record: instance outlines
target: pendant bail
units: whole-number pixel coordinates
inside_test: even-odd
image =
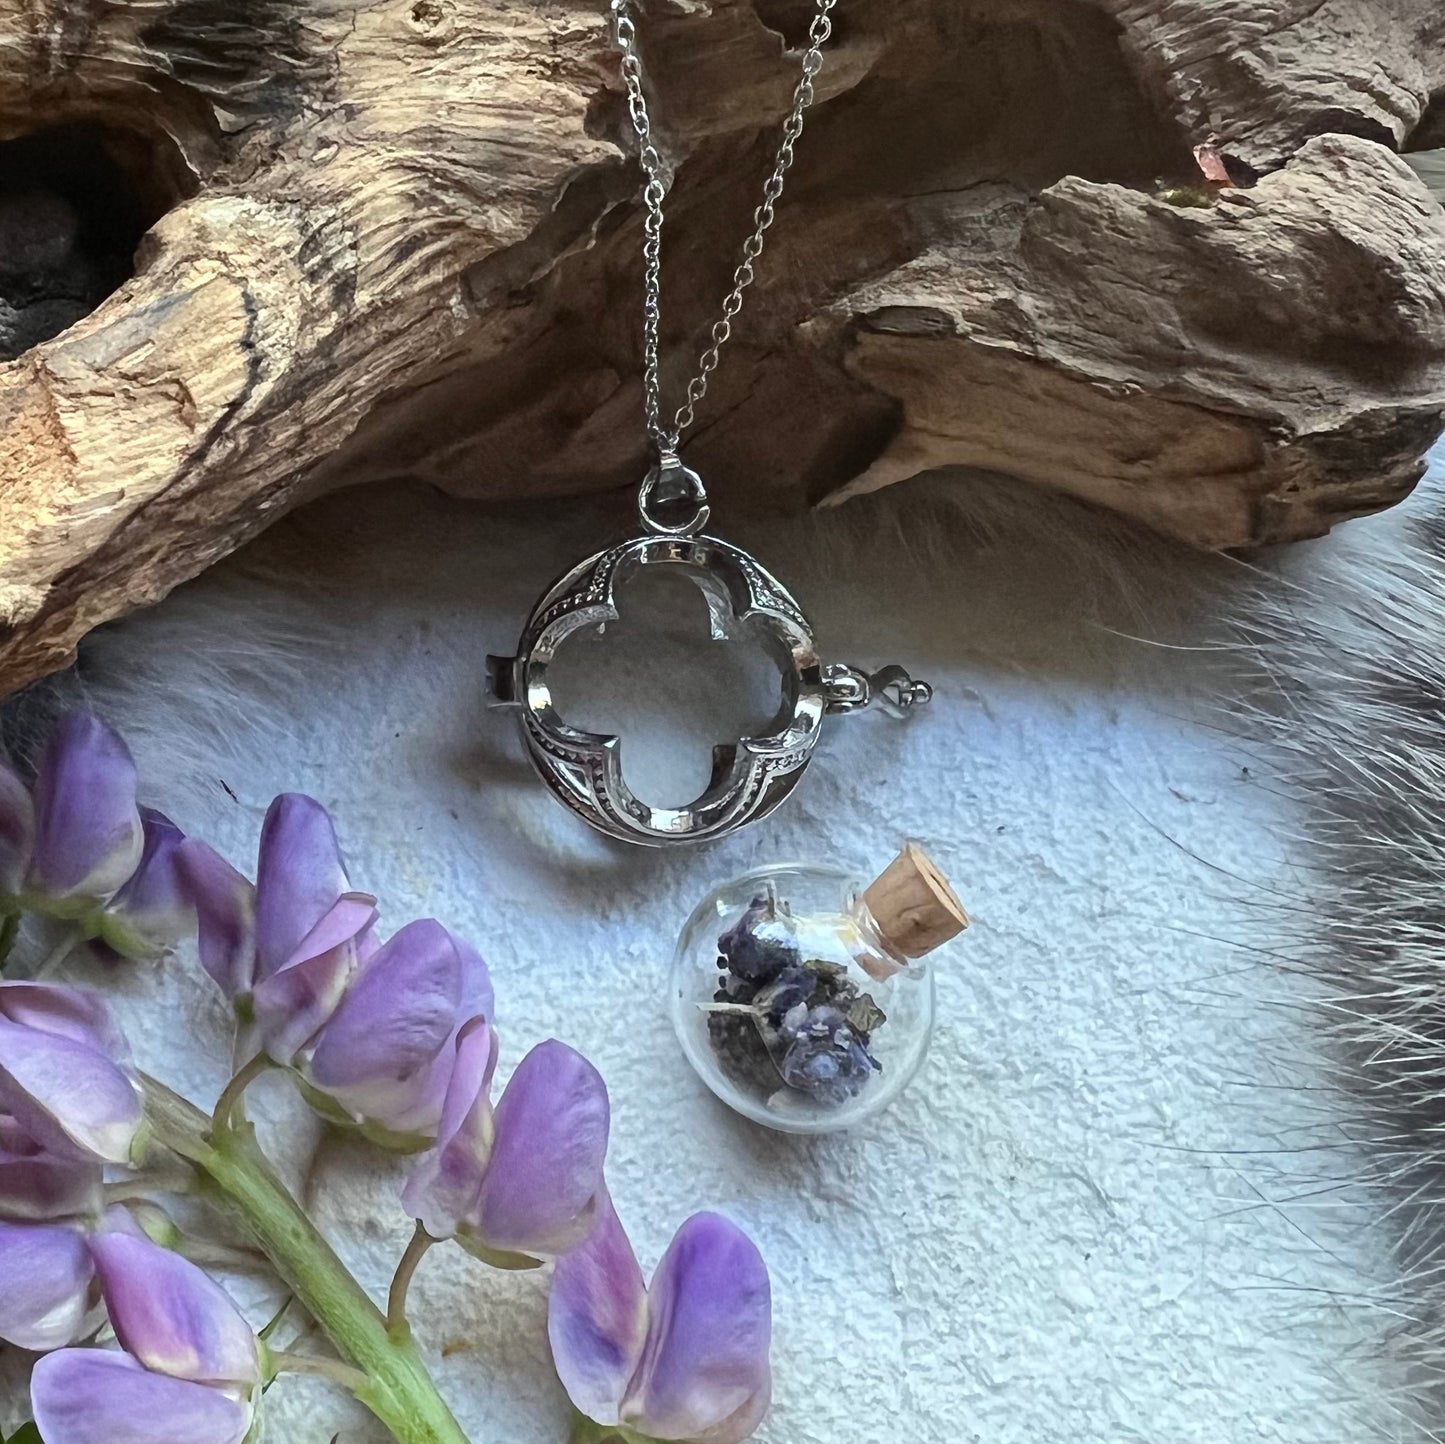
[[[710,506],[701,476],[680,461],[673,442],[660,445],[659,460],[648,472],[642,484],[638,499],[639,513],[644,527],[653,534],[666,537],[685,538],[697,535],[705,528],[710,516]]]

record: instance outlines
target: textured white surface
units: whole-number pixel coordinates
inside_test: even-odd
[[[89,654],[92,698],[132,737],[154,800],[248,868],[261,813],[276,790],[309,790],[335,811],[357,883],[380,894],[387,925],[430,913],[472,936],[493,965],[507,1064],[548,1034],[573,1042],[601,1066],[614,1098],[613,1190],[647,1268],[686,1214],[716,1206],[756,1234],[775,1278],[777,1402],[765,1443],[1218,1444],[1238,1440],[1309,1444],[1413,1437],[1391,1414],[1386,1310],[1370,1303],[1392,1277],[1384,1228],[1369,1228],[1325,1186],[1352,1166],[1337,1129],[1347,1105],[1314,1091],[1304,982],[1273,967],[1267,949],[1309,921],[1290,910],[1305,894],[1290,809],[1216,712],[1227,671],[1216,652],[1149,646],[1129,633],[1186,643],[1211,631],[1194,586],[1219,569],[1149,546],[1050,533],[1006,517],[994,537],[951,529],[931,556],[902,546],[896,529],[927,530],[939,516],[902,490],[835,516],[744,535],[810,606],[828,655],[914,664],[939,685],[936,706],[906,728],[868,717],[839,724],[794,799],[775,818],[735,840],[679,855],[634,851],[595,840],[541,792],[505,719],[482,710],[483,654],[506,650],[541,584],[625,523],[620,513],[471,512],[414,490],[341,496],[303,514],[162,607],[98,639]],[[905,834],[922,838],[954,878],[976,921],[940,975],[940,1023],[930,1063],[896,1108],[858,1133],[817,1140],[773,1136],[731,1117],[686,1070],[665,1016],[663,979],[675,930],[711,883],[763,862],[800,858],[877,869]],[[493,1275],[454,1250],[433,1251],[416,1290],[420,1326],[458,1413],[476,1441],[561,1441],[566,1410],[547,1363],[542,1277]],[[127,977],[125,1005],[143,1062],[206,1102],[223,1081],[222,1010],[185,958]],[[378,1291],[410,1231],[396,1200],[399,1173],[367,1150],[327,1143],[313,1179],[325,1225]],[[271,1440],[373,1440],[370,1425],[322,1389],[284,1382],[270,1393]],[[279,1083],[262,1090],[289,1160],[303,1162],[311,1136]]]

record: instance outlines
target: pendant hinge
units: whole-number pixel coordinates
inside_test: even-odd
[[[826,710],[829,715],[846,715],[863,710],[875,703],[888,715],[901,719],[932,700],[934,688],[927,682],[914,679],[901,665],[889,665],[871,674],[847,664],[835,663],[823,666],[823,681],[827,697]]]

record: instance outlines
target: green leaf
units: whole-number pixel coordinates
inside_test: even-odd
[[[0,1438],[0,1444],[44,1444],[36,1425],[32,1422],[24,1425],[7,1440]]]

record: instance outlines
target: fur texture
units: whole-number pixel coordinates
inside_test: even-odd
[[[1445,647],[1432,620],[1445,602],[1444,484],[1434,478],[1411,508],[1255,566],[1195,556],[979,477],[949,477],[805,520],[737,529],[811,603],[829,655],[908,662],[940,684],[932,714],[901,730],[876,717],[841,723],[795,798],[767,825],[716,847],[672,857],[611,848],[581,834],[530,778],[509,733],[481,712],[482,654],[505,649],[545,579],[628,521],[622,509],[470,511],[413,489],[371,490],[312,507],[150,613],[92,637],[77,670],[11,704],[5,725],[23,753],[55,706],[81,699],[111,715],[133,741],[155,801],[247,867],[261,810],[282,787],[312,791],[335,810],[360,883],[382,895],[388,927],[430,912],[475,936],[493,962],[509,1059],[551,1032],[594,1055],[614,1091],[613,1186],[649,1263],[686,1212],[719,1205],[758,1235],[776,1283],[778,1402],[762,1443],[1153,1443],[1410,1444],[1445,1435],[1433,1382],[1445,1237],[1433,1208],[1445,1051],[1444,913],[1431,894],[1445,867],[1445,762],[1432,732],[1445,705]],[[920,834],[954,876],[977,922],[940,973],[940,1024],[929,1069],[878,1126],[804,1144],[740,1127],[686,1074],[666,1024],[662,980],[676,926],[712,882],[787,855],[875,870],[903,833]],[[473,1438],[562,1439],[566,1417],[544,1357],[539,1280],[497,1277],[439,1250],[416,1285],[424,1336]],[[199,1098],[222,1082],[221,1011],[187,956],[110,979],[143,1056]],[[313,1170],[320,1214],[364,1279],[379,1292],[405,1238],[393,1169],[332,1140]],[[366,1418],[290,1381],[269,1397],[273,1438],[374,1440]],[[269,1129],[292,1162],[309,1159],[319,1138],[282,1085],[261,1091]]]
[[[1265,665],[1270,685],[1254,694],[1241,714],[1250,733],[1265,740],[1301,810],[1313,869],[1323,882],[1293,903],[1306,917],[1272,963],[1283,970],[1303,970],[1324,987],[1313,1013],[1333,1086],[1353,1102],[1353,1116],[1339,1126],[1353,1158],[1364,1143],[1365,1168],[1337,1169],[1310,1183],[1326,1206],[1362,1201],[1366,1225],[1388,1229],[1399,1277],[1378,1295],[1381,1308],[1397,1314],[1390,1345],[1405,1365],[1406,1388],[1432,1439],[1445,1437],[1445,457],[1443,453],[1421,490],[1402,512],[1350,529],[1348,537],[1287,559],[1281,575],[1262,580],[1238,614],[1240,637]]]

